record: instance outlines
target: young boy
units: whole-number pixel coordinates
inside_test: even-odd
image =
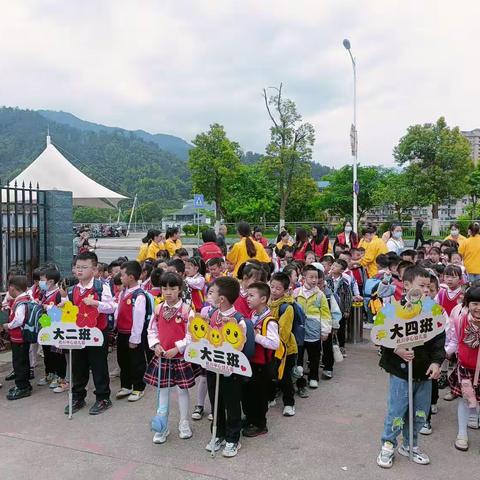
[[[244,412],[246,416],[246,426],[243,430],[243,437],[254,437],[268,433],[266,414],[268,410],[268,403],[271,378],[269,368],[275,352],[280,344],[278,324],[267,305],[270,297],[270,287],[264,282],[255,282],[247,288],[247,301],[249,308],[253,310],[252,319],[255,331],[255,354],[250,360],[252,371],[252,378],[244,385],[243,400]]]
[[[377,458],[377,464],[383,468],[391,468],[393,464],[394,450],[397,445],[397,437],[401,432],[403,437],[403,443],[399,448],[397,452],[404,456],[409,456],[408,405],[408,362],[413,362],[413,399],[415,415],[414,420],[413,443],[413,459],[416,463],[425,465],[430,462],[429,457],[418,448],[418,433],[424,424],[426,415],[430,408],[431,402],[431,380],[440,378],[440,366],[445,357],[445,332],[422,345],[412,349],[400,348],[394,349],[382,348],[382,355],[380,361],[380,367],[390,374],[390,382],[387,413],[384,425],[384,431],[381,439],[382,448]],[[430,286],[430,273],[420,266],[411,266],[405,270],[403,278],[405,289],[408,293],[413,289],[422,291],[422,298],[428,298]],[[403,302],[408,301],[404,297]]]
[[[226,269],[223,258],[218,257],[209,259],[206,263],[207,270],[208,272],[205,278],[207,284],[207,288],[218,278],[222,276],[226,276]]]
[[[326,296],[318,287],[319,271],[312,265],[306,265],[303,270],[304,285],[294,291],[294,297],[305,313],[306,317],[304,346],[299,348],[297,365],[303,366],[305,349],[308,355],[309,367],[309,387],[313,389],[318,388],[320,359],[321,353],[321,342],[327,340],[332,328],[332,320]],[[307,394],[306,390],[306,381],[303,377],[297,380],[297,385],[299,396],[304,398]]]
[[[241,447],[239,440],[242,425],[241,414],[241,402],[244,379],[238,375],[233,374],[229,376],[220,375],[217,418],[217,436],[214,447],[216,452],[225,445],[221,454],[225,457],[235,457]],[[234,320],[238,322],[246,335],[246,327],[245,320],[235,309],[233,305],[240,293],[240,286],[238,281],[231,277],[220,277],[215,280],[208,293],[209,303],[216,307],[209,310],[207,318],[212,328],[221,328],[224,323]],[[216,376],[215,372],[207,371],[207,384],[211,405],[214,405],[215,396]],[[211,452],[211,444],[207,443],[206,450]]]
[[[298,349],[295,337],[292,331],[294,316],[294,310],[292,305],[294,300],[289,292],[290,282],[289,276],[282,272],[277,272],[272,276],[270,284],[271,292],[269,307],[272,315],[278,321],[280,341],[285,345],[286,351],[286,358],[282,376],[278,382],[278,386],[283,395],[283,401],[284,405],[283,414],[285,416],[290,417],[295,415],[294,384],[293,386],[292,372],[296,364]],[[272,381],[270,396],[271,401],[275,400],[276,386]]]
[[[116,394],[117,399],[128,397],[128,402],[136,402],[144,396],[145,384],[143,378],[146,368],[146,360],[142,335],[145,329],[146,303],[145,292],[138,284],[142,269],[141,265],[136,261],[129,261],[122,264],[120,273],[122,282],[124,288],[120,294],[115,315],[115,323],[118,331],[117,344],[117,359],[120,370],[121,389]]]
[[[95,386],[96,401],[89,411],[90,415],[98,415],[112,406],[110,398],[109,377],[107,358],[108,351],[107,330],[107,314],[114,313],[115,307],[109,286],[103,285],[100,281],[93,279],[98,261],[96,254],[92,252],[82,252],[75,259],[75,274],[79,281],[76,285],[68,290],[68,295],[63,291],[62,305],[68,300],[79,307],[83,304],[96,307],[98,311],[97,326],[105,336],[102,346],[88,347],[73,350],[72,354],[73,410],[73,414],[85,406],[86,389],[91,369]],[[69,414],[68,404],[65,409],[65,414]]]
[[[330,272],[330,269],[333,264],[334,260],[333,256],[329,255],[325,255],[325,256],[321,258],[320,262],[323,266],[325,275],[328,276]]]
[[[9,322],[7,324],[8,331],[10,336],[12,355],[13,370],[15,382],[15,386],[11,387],[5,397],[9,400],[15,400],[30,396],[32,389],[29,381],[30,377],[30,365],[29,354],[30,344],[24,341],[23,336],[23,328],[28,314],[27,303],[33,301],[27,291],[27,280],[25,276],[12,276],[8,283],[8,294],[13,301],[10,308]]]

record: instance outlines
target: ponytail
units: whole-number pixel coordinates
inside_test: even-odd
[[[257,250],[255,245],[252,239],[250,238],[252,234],[250,226],[247,222],[241,222],[237,225],[237,230],[240,236],[246,238],[246,247],[247,253],[250,258],[254,258],[257,254]]]
[[[147,235],[142,239],[142,243],[147,243],[149,246],[155,237],[161,234],[161,231],[159,230],[154,229],[150,229],[147,231]]]
[[[247,253],[250,258],[254,258],[256,256],[257,252],[256,246],[250,237],[245,237],[246,239],[246,247]]]

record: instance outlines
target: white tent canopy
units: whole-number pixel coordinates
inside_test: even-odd
[[[63,156],[57,148],[50,142],[50,136],[47,136],[47,145],[45,149],[26,169],[10,182],[11,187],[16,181],[19,186],[24,182],[26,186],[31,182],[34,187],[38,183],[41,190],[50,190],[71,191],[73,196],[73,204],[76,206],[81,206],[105,208],[110,208],[114,207],[122,200],[128,198],[104,187],[88,177],[81,172]]]

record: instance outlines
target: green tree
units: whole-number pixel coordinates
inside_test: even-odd
[[[471,169],[470,150],[470,145],[457,127],[453,128],[448,127],[443,116],[435,124],[413,125],[408,128],[406,135],[402,137],[394,150],[394,156],[399,165],[407,165],[406,171],[412,186],[417,193],[417,202],[432,204],[432,235],[439,235],[438,207],[441,203],[450,198],[460,198],[466,193],[467,179],[468,174]]]
[[[323,178],[331,183],[319,196],[317,206],[320,208],[328,211],[330,215],[336,215],[346,218],[352,217],[353,207],[353,199],[352,195],[353,191],[352,181],[353,177],[352,166],[347,165],[335,171]],[[372,166],[363,167],[359,166],[357,170],[358,179],[360,187],[358,198],[358,214],[360,219],[369,211],[383,203],[375,194],[385,175],[385,170],[381,168]]]
[[[88,224],[91,223],[105,223],[109,222],[110,218],[117,219],[117,213],[115,210],[89,207],[74,207],[73,212],[73,222],[76,223]]]
[[[279,88],[275,88],[276,93],[269,97],[266,89],[263,90],[264,102],[272,125],[270,129],[270,142],[266,148],[266,156],[262,159],[262,163],[270,177],[275,182],[279,197],[279,208],[280,226],[284,225],[288,202],[295,183],[304,181],[309,175],[308,163],[312,155],[312,149],[315,139],[313,126],[308,123],[302,123],[302,117],[297,111],[296,105],[292,100],[282,97],[282,83]]]
[[[469,173],[467,180],[467,192],[469,196],[471,201],[470,209],[470,216],[472,220],[477,219],[477,210],[478,204],[480,197],[480,166],[477,166],[474,170]]]
[[[225,198],[226,186],[239,170],[241,151],[238,144],[228,139],[223,126],[218,124],[212,124],[208,132],[202,133],[196,136],[192,142],[194,146],[189,152],[189,160],[188,164],[190,169],[193,188],[194,192],[202,193],[207,201],[215,201],[216,205],[216,228],[218,228],[222,215],[223,203]]]
[[[398,221],[403,221],[405,211],[416,206],[422,206],[419,202],[416,190],[412,185],[408,176],[405,172],[399,172],[392,170],[386,172],[376,188],[373,192],[373,203],[380,205],[391,205],[395,211]]]

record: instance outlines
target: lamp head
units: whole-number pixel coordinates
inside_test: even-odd
[[[344,39],[343,42],[343,46],[348,50],[352,49],[351,48],[351,45],[349,40],[348,39]]]

